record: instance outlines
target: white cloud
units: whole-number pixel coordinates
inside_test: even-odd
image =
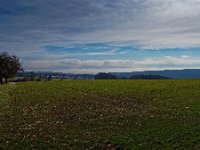
[[[190,58],[192,57],[187,55],[182,55],[181,57],[185,59]]]
[[[174,48],[178,47],[182,48],[189,47],[196,47],[200,46],[200,26],[199,28],[200,20],[200,1],[196,0],[147,0],[139,3],[139,8],[135,9],[130,9],[131,5],[133,1],[129,1],[129,5],[130,7],[126,6],[127,11],[125,11],[119,15],[119,17],[108,18],[112,21],[115,22],[120,19],[120,17],[127,19],[123,19],[122,18],[123,22],[117,23],[112,24],[112,28],[107,28],[103,30],[100,29],[95,32],[83,33],[78,36],[73,37],[74,40],[85,42],[90,41],[95,42],[100,41],[105,42],[116,41],[127,42],[127,41],[138,44],[145,48],[153,48],[157,49],[162,48]],[[120,6],[121,10],[126,9]],[[115,16],[115,12],[114,14],[110,13]]]
[[[123,51],[119,51],[118,49],[114,49],[109,51],[103,52],[96,52],[82,53],[82,55],[86,55],[87,57],[87,55],[92,56],[99,56],[104,55],[105,56],[119,54],[117,55],[121,54],[125,54],[129,51],[125,50]]]

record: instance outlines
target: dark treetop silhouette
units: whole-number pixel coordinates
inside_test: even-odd
[[[20,62],[18,57],[14,55],[9,55],[9,53],[5,52],[0,52],[0,81],[1,85],[3,82],[3,78],[5,78],[5,82],[7,83],[9,77],[14,77],[17,72],[19,71],[23,71],[21,62]]]

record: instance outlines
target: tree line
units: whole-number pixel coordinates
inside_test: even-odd
[[[17,72],[19,71],[23,71],[22,64],[19,60],[19,58],[17,56],[13,55],[9,55],[9,53],[7,52],[0,52],[0,83],[3,84],[3,80],[4,78],[6,83],[8,82],[8,78],[14,77]]]
[[[118,77],[114,75],[113,75],[110,73],[97,73],[99,74],[95,75],[95,79],[97,80],[106,79],[171,79],[168,77],[158,75],[154,75],[150,74],[146,75],[143,74],[139,75],[134,75],[130,77]]]

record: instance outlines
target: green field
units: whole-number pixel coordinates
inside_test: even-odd
[[[4,85],[0,85],[0,149],[57,149],[113,149],[174,149],[200,149],[200,80],[128,80],[118,80],[108,81],[60,81],[30,82]]]

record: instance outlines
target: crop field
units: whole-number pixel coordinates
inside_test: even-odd
[[[171,149],[200,149],[200,80],[110,80],[100,81],[47,81],[19,83],[11,83],[4,85],[0,85],[0,149],[82,149]]]

